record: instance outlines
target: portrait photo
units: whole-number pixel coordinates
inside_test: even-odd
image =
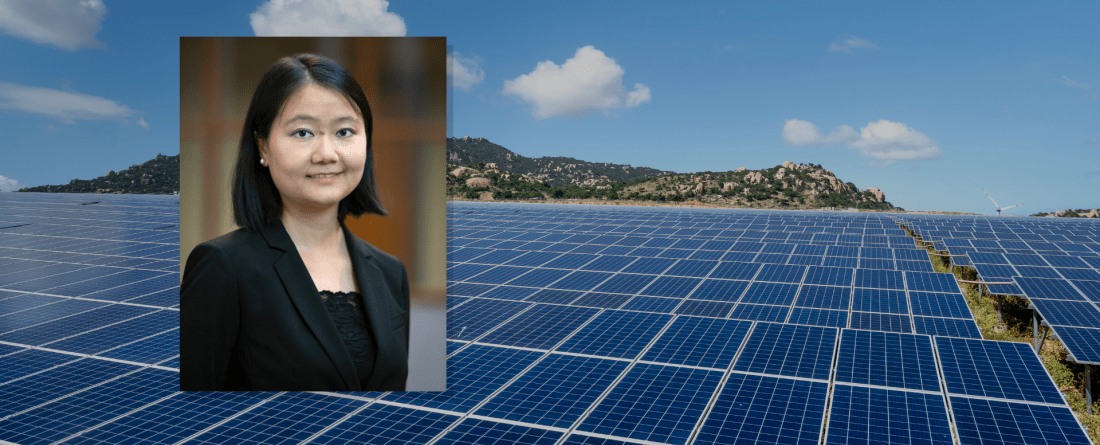
[[[445,161],[447,92],[446,41],[443,37],[269,38],[180,37],[180,391],[441,391],[446,389],[446,256]]]

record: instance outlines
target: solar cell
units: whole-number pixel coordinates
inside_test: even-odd
[[[850,316],[849,327],[854,329],[908,333],[913,332],[910,317],[906,315],[895,314],[853,311]]]
[[[474,299],[448,312],[447,317],[448,339],[461,340],[473,340],[496,326],[501,322],[530,307],[531,303],[506,302],[483,299]]]
[[[1100,310],[1092,302],[1039,299],[1034,299],[1031,303],[1047,322],[1052,325],[1100,328]]]
[[[862,269],[856,269],[854,280],[854,286],[868,288],[884,289],[905,290],[902,271],[886,270]]]
[[[908,294],[913,315],[969,319],[974,318],[965,299],[961,293],[943,293],[911,291]]]
[[[586,357],[551,354],[532,368],[475,412],[479,415],[552,427],[569,428],[591,405],[600,395],[628,366],[629,362]]]
[[[1058,404],[1065,404],[1064,400],[1030,345],[1024,343],[940,337],[935,340],[938,351],[948,393]]]
[[[840,347],[836,368],[835,381],[871,385],[938,392],[940,388],[935,357],[933,353],[931,338],[924,335],[905,334],[844,329],[841,333]]]
[[[501,444],[524,443],[538,445],[552,445],[563,436],[562,432],[550,430],[546,430],[524,426],[490,421],[481,419],[467,418],[460,423],[435,443],[440,444]]]
[[[674,444],[685,444],[721,380],[723,372],[653,364],[637,363],[578,426],[578,430],[655,442]]]
[[[812,309],[808,308],[794,307],[791,310],[787,323],[792,324],[802,324],[840,328],[847,327],[848,323],[848,311],[820,309]]]
[[[748,286],[750,282],[745,281],[718,279],[704,279],[700,285],[691,292],[690,298],[694,299],[735,302],[740,298],[744,291]]]
[[[384,400],[406,404],[446,410],[463,413],[470,410],[538,359],[544,353],[518,349],[472,344],[450,357],[447,369],[447,390],[440,392],[392,392],[385,395]]]
[[[639,293],[643,295],[668,297],[683,298],[690,294],[699,284],[703,280],[696,278],[692,278],[668,276],[659,276],[651,284]]]
[[[796,284],[778,283],[760,282],[753,282],[748,288],[740,302],[744,303],[765,304],[788,306],[794,302],[799,286]]]
[[[1100,365],[1100,329],[1090,328],[1078,328],[1057,326],[1056,331],[1058,336],[1077,363],[1089,363],[1095,365]]]
[[[575,334],[556,350],[566,352],[629,359],[637,357],[645,346],[652,340],[671,319],[670,315],[611,310],[601,313],[591,322]]]
[[[801,444],[810,445],[819,443],[821,427],[824,416],[828,384],[803,380],[731,373],[700,429],[693,444],[755,443],[774,444]]]
[[[834,350],[837,339],[837,330],[833,328],[758,322],[755,327],[733,369],[738,371],[817,379],[828,379],[833,359]]]
[[[943,395],[853,386],[837,384],[834,389],[829,410],[830,415],[825,440],[826,444],[872,443],[879,444],[911,444],[915,443],[938,444],[954,444]]]
[[[1051,299],[1081,301],[1087,301],[1087,299],[1076,290],[1067,280],[1061,279],[1031,278],[1025,277],[1016,277],[1014,280],[1027,297],[1031,299]]]
[[[950,401],[952,413],[961,443],[1003,443],[1084,444],[1089,442],[1074,416],[1068,408],[951,396]]]
[[[597,313],[598,309],[591,308],[538,304],[494,329],[485,337],[481,341],[488,343],[538,349],[549,349],[568,336],[577,328]]]
[[[722,369],[726,369],[743,341],[752,323],[740,320],[728,320],[700,317],[678,316],[641,359],[647,361]],[[690,348],[681,347],[688,344],[693,346]]]

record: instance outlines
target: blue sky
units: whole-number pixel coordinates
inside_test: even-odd
[[[87,0],[31,2],[0,0],[0,51],[8,62],[0,66],[0,128],[7,136],[0,155],[0,188],[65,183],[74,178],[88,179],[164,154],[179,154],[178,36],[327,35],[446,36],[454,51],[453,131],[456,136],[484,137],[527,157],[560,156],[685,172],[767,168],[786,161],[820,164],[861,188],[880,187],[890,202],[908,209],[994,213],[983,187],[1003,206],[1025,202],[1011,214],[1100,206],[1100,54],[1095,26],[1100,4],[1092,1],[1007,5],[1003,2],[922,2],[917,6],[892,2],[536,2],[327,0],[302,4],[286,0],[227,2],[195,1],[172,5]],[[34,13],[19,4],[46,5]]]

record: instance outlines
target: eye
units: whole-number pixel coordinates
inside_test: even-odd
[[[309,130],[304,129],[300,129],[291,134],[293,135],[292,136],[300,138],[304,138],[309,137],[313,135]]]
[[[337,135],[340,137],[349,137],[355,134],[354,130],[350,128],[346,128],[338,130]]]

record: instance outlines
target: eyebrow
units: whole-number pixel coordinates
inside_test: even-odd
[[[313,116],[305,115],[297,115],[284,122],[284,125],[288,125],[294,122],[299,121],[304,121],[312,123],[316,123],[320,121]],[[334,123],[350,122],[355,123],[359,123],[359,119],[353,116],[343,116],[331,121]]]

